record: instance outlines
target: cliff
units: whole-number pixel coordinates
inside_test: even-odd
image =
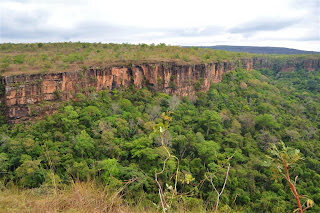
[[[87,95],[91,92],[105,90],[103,89],[111,90],[115,88],[125,88],[133,84],[135,88],[149,87],[153,90],[183,96],[191,94],[195,92],[194,84],[198,82],[202,83],[201,87],[196,89],[207,92],[211,84],[221,82],[223,74],[241,67],[247,70],[266,68],[278,71],[290,71],[301,67],[312,72],[320,68],[320,60],[313,59],[295,60],[280,60],[269,58],[252,58],[233,61],[220,62],[203,64],[190,64],[180,65],[173,62],[134,64],[126,66],[113,66],[102,68],[92,67],[88,70],[82,70],[71,72],[51,73],[27,75],[18,75],[3,77],[1,79],[2,90],[0,100],[3,106],[5,115],[10,123],[16,123],[45,115],[50,114],[57,110],[60,102],[74,99],[77,93],[82,93]]]

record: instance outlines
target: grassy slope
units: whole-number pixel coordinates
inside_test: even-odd
[[[71,186],[65,189],[54,190],[51,188],[25,189],[21,189],[14,187],[0,191],[0,212],[76,212],[138,212],[139,208],[137,206],[134,210],[124,203],[120,196],[115,192],[109,193],[93,184],[93,182],[81,183],[80,182],[71,185]]]
[[[112,187],[104,186],[93,181],[89,181],[85,182],[76,182],[62,189],[55,189],[51,187],[45,187],[30,189],[23,189],[13,186],[0,190],[0,213],[15,212],[15,213],[38,212],[65,212],[70,213],[81,212],[86,213],[97,212],[131,213],[150,212],[162,212],[162,210],[157,209],[156,206],[151,203],[146,204],[145,202],[130,204],[130,201],[123,199],[124,194],[121,191],[121,189],[116,190]],[[196,212],[194,213],[206,212],[200,205],[192,209],[188,208],[188,210],[182,203],[179,205],[179,209],[174,212]]]

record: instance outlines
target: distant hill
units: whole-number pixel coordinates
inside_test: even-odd
[[[320,54],[320,52],[310,51],[299,50],[295,49],[279,47],[269,47],[249,46],[236,46],[222,45],[219,45],[215,46],[199,46],[197,47],[204,48],[208,48],[213,49],[230,51],[235,52],[244,52],[260,54]]]

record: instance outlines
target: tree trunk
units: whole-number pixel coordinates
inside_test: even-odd
[[[298,193],[295,186],[291,181],[289,174],[288,168],[284,161],[283,160],[283,164],[286,174],[286,180],[288,181],[290,188],[294,195],[297,203],[298,207],[300,213],[303,213],[303,211],[300,201]]]

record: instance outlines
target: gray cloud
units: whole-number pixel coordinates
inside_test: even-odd
[[[10,21],[2,22],[0,32],[0,41],[5,42],[23,41],[24,42],[47,41],[72,41],[91,40],[95,38],[113,42],[134,41],[133,36],[140,34],[146,34],[146,39],[157,37],[156,35],[161,33],[161,31],[154,29],[136,28],[138,27],[116,25],[104,22],[94,21],[90,21],[80,22],[69,28],[61,28],[58,26],[48,26],[47,23],[49,16],[38,11],[37,16],[28,14],[13,14],[5,19]],[[162,37],[163,35],[158,37]]]
[[[35,26],[40,22],[41,22],[41,17],[35,17],[35,15],[26,14],[20,14],[14,11],[9,10],[7,11],[2,10],[1,13],[1,20],[2,18],[0,29],[0,38],[14,38],[22,36],[28,36],[29,32],[32,32]],[[30,27],[28,23],[33,23]]]
[[[174,30],[170,32],[171,34],[175,36],[190,37],[199,37],[206,36],[219,35],[226,32],[226,29],[222,27],[218,26],[207,26],[205,27],[191,28]]]
[[[206,22],[207,26],[198,27],[197,23],[203,23],[203,17],[195,12],[194,22],[191,25],[181,22],[181,25],[161,25],[162,27],[152,26],[148,28],[141,26],[144,24],[130,21],[130,17],[135,15],[132,8],[133,13],[121,13],[121,10],[113,16],[103,16],[104,11],[107,14],[110,9],[109,4],[104,4],[105,8],[101,10],[88,0],[48,0],[44,1],[40,0],[3,0],[0,4],[0,42],[54,42],[75,41],[98,42],[108,42],[121,43],[125,42],[134,43],[170,42],[173,44],[184,45],[187,43],[192,43],[192,45],[225,44],[232,44],[235,42],[248,44],[257,37],[260,41],[257,40],[253,42],[262,42],[269,39],[259,39],[264,35],[259,32],[271,32],[275,31],[280,38],[272,37],[269,38],[270,46],[275,42],[283,41],[290,42],[296,42],[300,44],[307,43],[313,48],[313,46],[319,46],[319,29],[320,25],[319,21],[320,17],[319,0],[292,0],[286,9],[291,8],[293,18],[286,18],[287,14],[272,14],[267,12],[260,15],[254,20],[247,23],[241,23],[241,19],[237,20],[238,14],[225,14],[230,18],[234,19],[226,23],[222,16],[221,20],[214,19],[210,22]],[[140,27],[133,26],[128,24],[136,24]],[[237,26],[235,27],[221,27],[221,26]],[[180,26],[190,26],[190,28],[185,28]],[[154,17],[145,17],[153,20]],[[100,1],[95,3],[103,5]],[[290,32],[298,32],[297,34]]]
[[[4,7],[0,7],[1,12],[0,17],[0,42],[24,42],[47,41],[75,41],[79,40],[94,41],[94,39],[106,41],[119,42],[133,42],[136,40],[146,40],[181,37],[200,37],[216,35],[226,32],[224,28],[217,26],[213,26],[186,28],[147,28],[130,26],[118,25],[101,21],[98,19],[93,20],[79,21],[69,28],[60,27],[58,22],[57,25],[48,25],[50,18],[54,17],[55,13],[47,8],[37,7],[31,10],[25,10],[5,9]],[[27,4],[34,2],[32,0],[12,0],[26,6]],[[45,2],[49,4],[59,4],[64,2],[64,0],[49,0]],[[81,4],[86,1],[80,0]],[[66,2],[70,5],[70,0]],[[77,0],[71,0],[72,3]]]
[[[318,0],[295,0],[294,2],[293,0],[291,7],[292,7],[299,10],[304,10],[306,14],[302,17],[301,17],[300,21],[297,25],[298,27],[306,29],[309,29],[307,33],[303,36],[297,39],[297,40],[302,41],[319,41],[320,39],[320,15],[319,17],[320,11],[320,1]]]
[[[44,41],[67,41],[90,40],[95,39],[113,42],[136,42],[134,41],[143,39],[147,40],[171,37],[200,37],[220,34],[226,31],[224,28],[216,26],[210,26],[198,28],[177,29],[165,28],[146,28],[120,25],[116,25],[111,23],[94,20],[88,20],[80,22],[69,28],[62,28],[58,25],[54,26],[50,26],[47,24],[51,14],[46,11],[40,10],[25,12],[24,13],[8,10],[1,15],[3,22],[1,23],[0,36],[0,42],[9,42],[21,41],[25,42]]]
[[[309,35],[310,34],[301,37],[297,39],[294,40],[303,41],[320,41],[320,37],[319,32],[317,34],[313,34]]]
[[[303,9],[307,10],[309,15],[316,15],[319,19],[320,7],[320,1],[318,0],[294,0],[291,5],[292,8],[299,9]]]
[[[43,11],[36,11],[21,13],[15,12],[17,11],[8,10],[6,11],[2,11],[1,19],[2,19],[0,31],[0,38],[5,40],[8,39],[31,38],[49,35],[49,33],[52,33],[53,29],[47,28],[46,23],[49,15]]]
[[[239,34],[237,33],[246,34],[251,34],[262,31],[274,31],[283,29],[291,26],[297,23],[298,21],[297,19],[287,20],[277,20],[277,18],[272,18],[274,19],[267,19],[257,20],[247,23],[241,25],[237,27],[230,29],[229,32],[232,33]]]

